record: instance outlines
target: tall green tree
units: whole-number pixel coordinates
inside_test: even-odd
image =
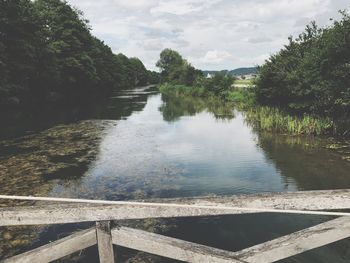
[[[43,26],[41,22],[37,11],[31,2],[27,0],[14,0],[12,1],[0,0],[0,67],[1,75],[0,88],[3,95],[1,99],[4,104],[14,102],[18,103],[28,100],[33,96],[40,96],[41,86],[34,85],[40,80],[43,74],[42,66],[47,64],[46,59],[47,51],[45,47],[46,43],[43,31]]]
[[[147,85],[148,79],[147,70],[141,61],[137,58],[130,58],[129,60],[131,64],[132,68],[132,72],[134,73],[133,79],[134,77],[134,85],[137,86],[142,86]]]
[[[198,77],[202,75],[201,71],[196,69],[184,59],[182,57],[178,52],[170,49],[164,49],[160,54],[160,58],[156,64],[156,66],[160,68],[161,72],[161,82],[169,82],[179,84],[192,85],[196,79]]]
[[[115,89],[129,88],[138,85],[144,85],[150,82],[150,75],[141,61],[136,58],[129,58],[122,54],[115,55],[109,47],[102,41],[91,35],[88,22],[83,16],[81,12],[71,7],[65,0],[0,0],[0,108],[6,108],[12,105],[27,106],[52,103],[67,103],[75,104],[86,103],[108,95]],[[152,81],[157,81],[154,74]]]
[[[304,32],[297,39],[289,38],[289,44],[276,54],[270,57],[266,62],[259,70],[260,76],[257,81],[256,92],[258,102],[270,105],[276,105],[297,113],[302,113],[306,112],[336,118],[342,118],[346,119],[350,118],[350,23],[350,19],[349,15],[343,12],[343,18],[339,21],[335,21],[331,26],[324,28],[319,28],[314,22],[307,26]]]
[[[34,4],[45,24],[45,30],[48,41],[48,47],[55,59],[59,76],[58,91],[62,92],[66,95],[71,96],[75,99],[90,93],[90,90],[97,84],[98,78],[96,69],[93,58],[89,54],[96,48],[94,40],[89,31],[87,21],[82,18],[81,13],[78,12],[64,2],[59,0],[36,0]]]

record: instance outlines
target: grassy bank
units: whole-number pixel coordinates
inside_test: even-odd
[[[209,90],[204,87],[198,86],[174,85],[165,83],[167,84],[160,85],[159,89],[162,94],[165,94],[177,96],[191,96],[211,99],[220,100],[225,103],[233,103],[237,107],[246,107],[255,104],[255,99],[254,94],[251,88],[238,89],[233,87],[230,89],[217,93],[213,92]]]
[[[321,118],[305,114],[302,116],[295,116],[288,114],[277,108],[269,107],[263,106],[265,107],[253,107],[248,109],[244,112],[247,122],[256,128],[260,130],[280,133],[294,135],[335,135],[337,132],[337,127],[335,123],[330,119],[326,118]]]
[[[300,116],[290,114],[276,107],[259,106],[256,102],[253,90],[250,88],[243,88],[239,89],[235,88],[230,89],[218,94],[213,93],[202,87],[191,87],[183,85],[179,85],[163,84],[160,88],[160,90],[163,94],[186,97],[198,97],[205,98],[209,101],[220,101],[224,104],[228,104],[244,113],[247,123],[259,131],[263,131],[279,133],[283,134],[296,135],[336,136],[343,137],[350,135],[348,131],[349,123],[347,122],[335,121],[329,118],[324,118],[312,115],[306,114]]]

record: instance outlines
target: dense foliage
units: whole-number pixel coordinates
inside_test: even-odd
[[[318,28],[315,23],[310,24],[302,34],[296,39],[290,38],[289,43],[278,53],[270,57],[263,66],[259,68],[260,77],[257,82],[256,94],[258,102],[263,104],[277,106],[296,113],[308,113],[330,117],[334,119],[350,119],[350,16],[344,13],[341,21],[337,21],[327,28]]]
[[[160,58],[156,65],[161,69],[161,80],[162,84],[161,91],[168,92],[172,90],[178,93],[189,94],[200,96],[209,96],[207,95],[223,96],[226,92],[230,90],[234,79],[232,76],[224,74],[216,74],[211,78],[206,78],[200,70],[196,69],[184,59],[182,57],[178,52],[170,49],[165,49],[160,53]]]
[[[193,85],[197,78],[203,75],[201,71],[196,69],[189,63],[184,59],[182,57],[178,52],[170,49],[164,49],[160,54],[160,58],[156,64],[156,66],[160,68],[161,72],[161,82],[164,83],[166,82],[174,84],[181,84],[190,86]]]
[[[77,103],[90,101],[99,97],[105,96],[115,89],[147,84],[151,81],[156,83],[158,77],[156,73],[148,71],[138,58],[128,58],[122,54],[114,55],[111,49],[100,40],[91,35],[88,23],[83,17],[82,13],[68,5],[65,1],[57,0],[0,0],[0,108],[31,106],[35,104],[45,104],[55,102],[61,103],[65,102]]]

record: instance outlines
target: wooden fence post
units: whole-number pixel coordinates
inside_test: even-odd
[[[100,262],[103,263],[114,263],[114,256],[111,231],[110,222],[111,221],[99,221],[101,222],[96,222],[96,231],[97,243],[99,254]]]

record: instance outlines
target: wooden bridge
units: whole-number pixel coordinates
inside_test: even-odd
[[[96,227],[74,233],[64,238],[27,252],[1,261],[6,263],[15,262],[50,262],[97,244],[101,263],[111,263],[117,258],[113,251],[113,245],[125,247],[165,257],[187,262],[241,262],[258,263],[273,262],[302,253],[315,248],[350,237],[350,213],[340,211],[350,209],[350,190],[333,190],[329,191],[315,191],[284,193],[276,193],[222,197],[212,197],[152,200],[152,202],[132,202],[32,197],[10,196],[0,196],[1,199],[40,201],[38,205],[3,208],[0,209],[0,226],[39,225],[87,222],[96,222]],[[131,219],[182,217],[220,215],[251,213],[263,213],[261,212],[324,215],[333,216],[331,220],[285,236],[235,252],[222,250],[140,230],[126,227],[111,228],[111,221]],[[45,201],[45,205],[40,204]]]

